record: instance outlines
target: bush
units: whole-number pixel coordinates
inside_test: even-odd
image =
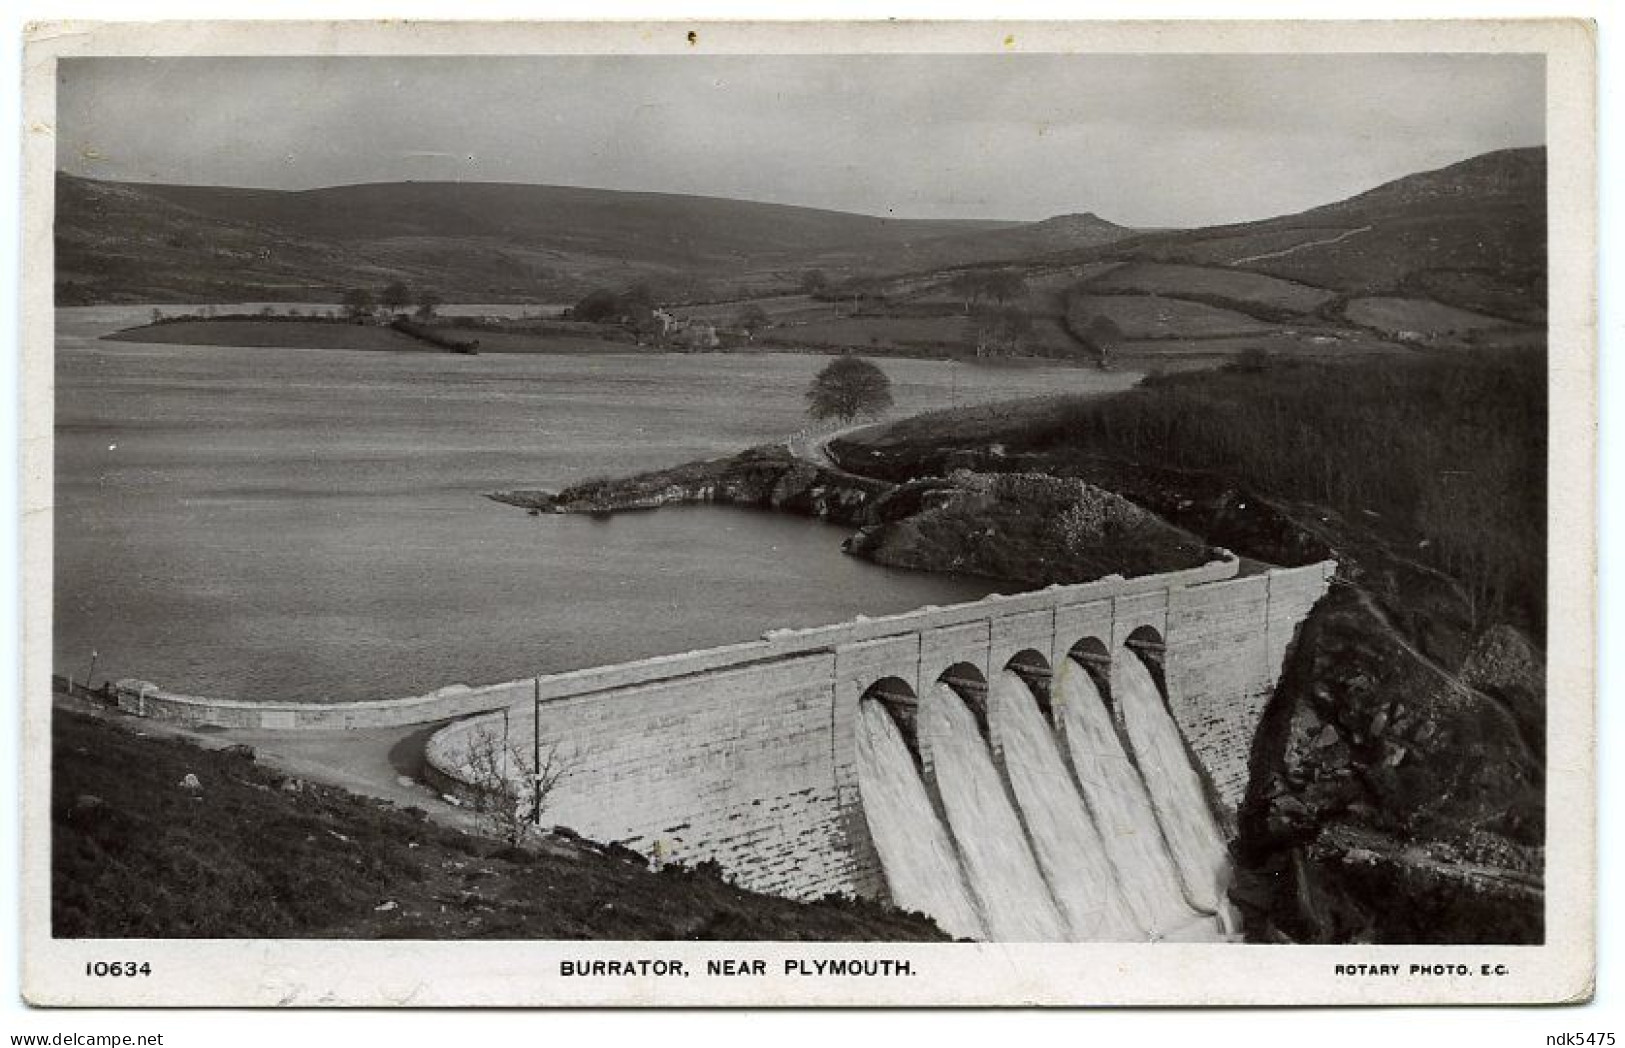
[[[459,353],[476,354],[480,344],[477,339],[466,339],[446,334],[434,328],[402,318],[397,318],[391,322],[390,327],[395,330],[424,342]]]

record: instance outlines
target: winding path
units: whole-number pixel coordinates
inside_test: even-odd
[[[1333,237],[1305,242],[1280,250],[1248,256],[1230,261],[1227,265],[1238,266],[1246,263],[1283,257],[1311,247],[1325,246],[1338,243],[1361,233],[1370,231],[1372,227],[1368,225],[1351,230],[1347,230]]]

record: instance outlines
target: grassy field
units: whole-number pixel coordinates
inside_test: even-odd
[[[452,351],[379,325],[335,323],[315,321],[187,319],[127,329],[107,336],[110,340],[168,344],[233,346],[257,348],[306,348],[372,351],[445,353]],[[484,326],[449,323],[432,329],[459,340],[477,340],[481,354],[592,354],[654,352],[653,347],[641,347],[629,340],[593,337],[589,334],[540,334],[521,331],[503,331]]]
[[[1508,326],[1506,321],[1424,299],[1389,297],[1368,297],[1351,299],[1344,308],[1344,315],[1352,322],[1386,333],[1415,332],[1426,335],[1455,333]]]
[[[1272,228],[1232,232],[1196,233],[1177,243],[1154,243],[1135,251],[1133,255],[1152,261],[1189,264],[1207,267],[1228,266],[1240,259],[1258,255],[1292,251],[1305,245],[1331,238],[1358,227],[1358,223],[1349,225]]]
[[[765,337],[779,343],[796,343],[822,347],[921,346],[942,346],[945,352],[965,342],[966,318],[959,316],[922,317],[860,315],[838,319],[820,320],[774,328],[765,333]]]
[[[732,327],[744,309],[753,305],[761,308],[773,324],[817,320],[830,317],[836,312],[836,305],[818,301],[809,295],[796,294],[792,295],[770,295],[758,298],[733,301],[672,306],[672,311],[680,316],[709,323],[719,327]]]
[[[589,354],[654,352],[654,347],[642,346],[630,341],[595,338],[585,335],[543,334],[503,331],[449,324],[444,330],[458,338],[477,340],[479,354]]]
[[[1202,358],[1222,362],[1247,354],[1287,357],[1309,361],[1331,361],[1376,355],[1408,354],[1414,351],[1358,328],[1300,330],[1288,329],[1268,331],[1258,334],[1223,337],[1156,339],[1124,342],[1113,356],[1114,365],[1129,368],[1142,364],[1150,368],[1163,368],[1181,359]]]
[[[743,891],[706,872],[670,867],[655,873],[634,853],[553,836],[524,851],[441,826],[421,812],[292,779],[228,750],[205,750],[180,740],[140,737],[111,720],[58,710],[53,725],[51,932],[57,937],[543,939],[942,940],[934,924],[865,902],[834,900],[808,904]],[[186,775],[196,775],[200,789],[181,787]]]
[[[1289,255],[1248,263],[1249,268],[1314,285],[1332,288],[1354,295],[1391,293],[1422,273],[1433,271],[1467,272],[1486,271],[1501,273],[1522,289],[1526,300],[1540,279],[1532,270],[1535,262],[1544,260],[1544,221],[1521,211],[1503,217],[1473,213],[1440,216],[1425,223],[1400,223],[1381,225],[1339,242],[1307,247]],[[1475,304],[1464,299],[1457,304],[1468,306]]]
[[[401,352],[444,352],[437,348],[388,328],[374,325],[290,321],[216,320],[201,319],[172,322],[126,329],[106,336],[109,340],[164,344],[233,346],[256,348],[309,348]]]
[[[1334,292],[1239,269],[1196,266],[1141,263],[1113,269],[1086,284],[1089,290],[1102,292],[1131,291],[1180,297],[1201,296],[1303,314],[1311,313],[1334,298]]]
[[[1234,311],[1183,300],[1153,295],[1082,295],[1073,301],[1086,316],[1103,315],[1114,321],[1128,340],[1220,337],[1257,334],[1274,330],[1276,326]]]

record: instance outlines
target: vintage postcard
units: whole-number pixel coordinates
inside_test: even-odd
[[[1140,1005],[1568,1002],[1590,996],[1594,961],[1595,41],[1583,21],[1407,23],[209,23],[36,25],[27,42],[24,268],[24,995],[36,1005]]]

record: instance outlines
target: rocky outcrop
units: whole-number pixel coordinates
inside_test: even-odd
[[[1518,724],[1525,740],[1534,753],[1545,755],[1545,659],[1529,638],[1513,627],[1498,624],[1485,631],[1470,652],[1461,669],[1462,680],[1476,690],[1497,700]]]
[[[1081,582],[1113,574],[1130,576],[1175,570],[1208,562],[1215,552],[1203,542],[1123,498],[1083,482],[1035,473],[976,473],[961,469],[944,478],[909,481],[881,499],[874,509],[875,522],[848,541],[849,551],[889,566],[982,575],[1034,585]]]
[[[1480,642],[1476,676],[1448,673],[1407,641],[1360,590],[1344,584],[1333,591],[1304,625],[1255,743],[1249,792],[1242,811],[1237,901],[1248,914],[1250,934],[1263,941],[1336,942],[1540,942],[1542,937],[1543,763],[1508,704],[1474,685],[1477,680],[1530,679],[1527,649],[1501,631]]]
[[[532,490],[513,490],[490,493],[491,499],[539,512],[562,513],[610,513],[688,503],[720,503],[780,510],[851,525],[867,523],[872,506],[894,487],[889,483],[844,473],[796,457],[784,446],[757,447],[727,458],[698,462],[618,479],[595,479],[581,482],[556,493]]]

